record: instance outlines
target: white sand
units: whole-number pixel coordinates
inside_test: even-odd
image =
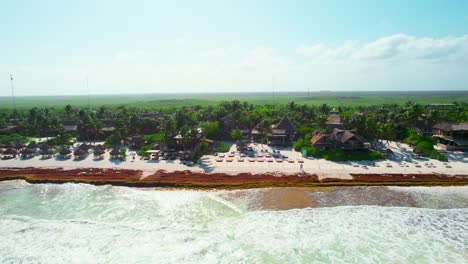
[[[243,162],[236,161],[240,154],[235,155],[232,162],[227,162],[227,154],[221,162],[217,162],[215,156],[207,155],[201,158],[200,164],[190,167],[183,164],[178,160],[172,161],[154,161],[142,160],[137,156],[133,162],[132,155],[136,152],[128,151],[127,161],[110,160],[108,151],[102,160],[95,160],[91,152],[85,159],[77,161],[73,159],[63,160],[55,158],[42,160],[39,156],[29,159],[22,159],[0,160],[0,168],[14,167],[61,168],[67,169],[82,168],[106,168],[143,170],[145,175],[151,174],[158,170],[174,171],[179,170],[190,170],[196,172],[209,172],[233,174],[242,173],[253,173],[278,172],[287,174],[300,173],[301,169],[297,160],[303,160],[303,171],[307,173],[316,174],[321,178],[327,177],[344,178],[351,178],[350,173],[360,173],[383,174],[387,173],[424,174],[434,173],[451,175],[456,174],[468,175],[468,159],[460,152],[448,152],[449,162],[446,163],[430,159],[411,159],[411,150],[408,145],[391,142],[389,147],[395,152],[395,157],[390,160],[375,162],[375,167],[371,166],[374,162],[369,161],[355,162],[332,162],[321,159],[311,160],[302,158],[300,153],[290,149],[281,150],[281,154],[286,155],[295,162],[290,164],[287,159],[280,163],[276,161],[272,162],[249,162],[246,156]],[[271,153],[271,147],[259,144],[254,147],[258,149],[264,148]],[[235,144],[230,149],[235,151]],[[387,167],[388,163],[392,167]],[[363,167],[367,165],[367,169]]]

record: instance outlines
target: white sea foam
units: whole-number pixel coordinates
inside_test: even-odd
[[[230,199],[226,192],[170,191],[149,191],[122,187],[94,186],[79,184],[49,185],[31,185],[24,183],[0,184],[0,263],[213,263],[309,263],[313,262],[340,263],[466,263],[468,259],[468,208],[439,209],[407,207],[360,206],[348,206],[296,209],[281,211],[269,211],[248,207],[262,190],[243,191],[243,195]],[[456,202],[460,199],[458,187],[451,187],[445,196],[437,198],[448,200],[441,204],[449,204],[453,198],[449,193],[456,193]],[[446,189],[416,189],[415,193],[422,192],[429,198],[431,191],[444,193]],[[460,194],[463,199],[468,199],[466,190]],[[412,192],[411,188],[397,191]]]

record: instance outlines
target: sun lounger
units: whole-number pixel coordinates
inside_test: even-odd
[[[216,158],[216,160],[215,158],[216,162],[222,162],[224,160],[221,158]]]
[[[262,158],[257,158],[257,162],[264,162],[264,159]]]
[[[269,158],[271,159],[267,159],[267,162],[273,162],[275,160],[273,159]]]
[[[301,159],[298,159],[297,162],[299,163],[303,163],[305,162]]]
[[[281,159],[276,159],[276,162],[281,163],[284,161]]]
[[[255,159],[253,158],[249,158],[248,161],[251,162],[255,162]]]
[[[231,158],[227,158],[226,161],[228,162],[232,162],[234,160]]]
[[[288,159],[289,164],[290,163],[294,163],[295,161],[292,159]]]
[[[244,162],[244,159],[242,158],[238,158],[237,161],[240,162]]]
[[[447,168],[452,168],[452,166],[448,165],[444,166]]]

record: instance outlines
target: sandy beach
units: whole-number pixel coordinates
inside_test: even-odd
[[[178,171],[190,171],[194,173],[219,173],[233,175],[244,173],[256,174],[275,173],[285,175],[303,174],[316,175],[321,179],[327,178],[352,179],[352,174],[429,174],[452,175],[468,175],[468,158],[464,157],[463,152],[448,152],[449,162],[443,162],[431,159],[420,159],[412,158],[411,149],[408,145],[394,142],[390,142],[389,147],[395,154],[389,159],[375,162],[371,161],[349,162],[333,162],[322,159],[311,159],[303,158],[299,152],[290,149],[281,149],[280,154],[287,157],[280,159],[269,157],[241,157],[239,153],[235,152],[236,146],[232,145],[231,150],[222,157],[210,155],[203,156],[198,163],[192,166],[187,166],[179,160],[144,160],[137,156],[134,160],[135,151],[129,151],[127,161],[111,160],[107,151],[102,160],[95,160],[91,152],[82,160],[67,159],[63,160],[55,157],[50,159],[41,159],[40,155],[29,159],[18,158],[7,160],[0,160],[0,168],[62,168],[66,170],[85,168],[113,169],[136,170],[142,171],[142,177],[161,171],[171,172]],[[272,148],[266,145],[255,144],[254,149],[266,156],[273,153]]]

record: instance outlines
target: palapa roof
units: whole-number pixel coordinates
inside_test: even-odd
[[[272,126],[272,130],[275,134],[275,130],[279,133],[294,133],[296,132],[296,128],[287,116],[285,116],[277,123],[273,125]]]
[[[52,155],[53,153],[54,152],[50,149],[45,149],[40,152],[42,156],[43,155]]]
[[[314,145],[324,138],[325,138],[326,135],[322,133],[318,133],[316,134],[310,139],[310,143],[313,145]]]
[[[89,145],[84,143],[80,145],[79,148],[80,149],[85,150],[86,151],[90,149],[92,147]]]
[[[445,123],[438,123],[433,126],[433,128],[439,129],[445,131],[468,131],[468,123],[463,123],[459,124],[453,123],[443,122]]]
[[[40,149],[43,150],[48,150],[52,148],[51,146],[47,144],[44,144],[40,146]]]
[[[104,145],[100,144],[96,145],[94,149],[96,150],[99,149],[103,151],[107,149],[106,148]]]
[[[97,148],[96,148],[93,153],[95,156],[100,156],[104,154],[105,153],[104,150]]]
[[[17,154],[17,150],[14,148],[9,148],[2,153],[4,154],[11,155],[15,155]]]
[[[72,120],[62,120],[62,124],[65,130],[68,131],[77,131],[77,129],[78,121]]]
[[[110,155],[114,156],[119,155],[120,155],[120,150],[118,148],[114,148],[110,153]]]
[[[85,153],[87,152],[82,149],[78,148],[74,153],[75,156],[81,156],[87,154]]]
[[[23,150],[20,152],[23,154],[31,154],[35,153],[35,150],[31,148],[27,148]]]
[[[20,143],[18,143],[14,146],[18,149],[21,149],[26,147],[26,144]]]
[[[339,114],[335,113],[330,113],[328,117],[326,123],[326,124],[331,125],[338,125],[343,123],[342,117]]]
[[[61,149],[59,153],[62,155],[67,155],[73,152],[68,148],[64,148],[62,149]]]
[[[353,139],[353,138],[363,143],[364,143],[365,140],[352,130],[342,130],[335,128],[331,134],[329,134],[329,139],[332,140],[336,140],[342,143],[345,143],[351,139]]]

